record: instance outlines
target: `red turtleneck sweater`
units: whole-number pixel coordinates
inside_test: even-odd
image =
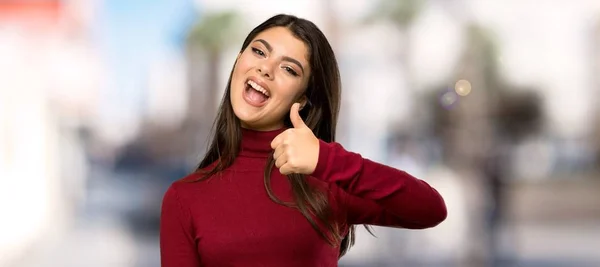
[[[233,165],[220,175],[205,181],[191,183],[184,181],[197,178],[199,174],[192,174],[172,184],[164,196],[161,215],[160,236],[161,262],[163,267],[261,266],[266,267],[277,266],[296,267],[319,266],[328,267],[337,266],[340,248],[331,246],[321,238],[299,211],[274,203],[268,196],[264,187],[263,174],[267,158],[272,152],[270,145],[273,138],[284,130],[259,132],[243,129],[241,150]],[[446,209],[444,201],[438,192],[425,182],[415,178],[405,172],[365,159],[358,154],[347,151],[338,144],[320,141],[319,159],[315,172],[307,178],[316,185],[327,190],[330,204],[337,219],[346,230],[349,225],[362,224],[418,229],[436,226],[446,218]],[[291,186],[275,167],[272,172],[272,187],[275,194],[284,201],[292,200]]]

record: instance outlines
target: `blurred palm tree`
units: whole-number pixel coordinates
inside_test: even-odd
[[[239,14],[233,11],[224,11],[226,12],[212,13],[205,14],[192,29],[188,37],[188,52],[191,58],[190,63],[190,71],[192,78],[190,97],[189,114],[192,118],[197,118],[203,114],[207,114],[210,118],[214,117],[217,107],[217,95],[222,89],[218,88],[219,82],[218,83],[221,56],[225,50],[229,48],[234,41],[238,39],[239,29],[241,22]],[[196,75],[204,65],[205,73],[205,80],[197,79],[200,75]],[[201,99],[203,103],[199,106]]]
[[[235,10],[203,14],[200,19],[193,27],[188,36],[187,43],[187,51],[190,88],[188,103],[187,119],[183,130],[188,133],[188,141],[192,141],[192,145],[188,146],[192,155],[198,156],[198,149],[207,139],[214,119],[217,113],[219,95],[223,90],[220,86],[219,78],[221,66],[220,61],[224,52],[237,42],[240,36],[242,20],[240,15]]]
[[[441,86],[429,96],[430,106],[435,109],[431,127],[435,133],[441,134],[446,158],[449,164],[458,168],[477,168],[489,151],[490,143],[499,138],[517,142],[530,135],[537,133],[541,126],[542,118],[540,107],[542,101],[536,93],[536,88],[523,88],[503,81],[500,75],[498,63],[499,51],[495,38],[491,31],[478,25],[472,24],[466,26],[466,46],[458,63],[457,70],[452,81]]]
[[[467,24],[465,31],[465,47],[459,60],[454,79],[438,86],[436,90],[428,96],[433,118],[429,121],[432,131],[440,142],[442,149],[442,161],[460,174],[463,183],[469,184],[470,190],[486,197],[473,206],[474,201],[469,202],[468,209],[477,214],[486,214],[485,219],[474,219],[469,222],[474,231],[469,234],[469,245],[464,248],[467,253],[464,266],[483,266],[489,264],[498,264],[501,259],[498,253],[499,227],[506,225],[507,199],[507,192],[510,188],[505,181],[509,178],[511,149],[515,144],[529,136],[538,134],[543,122],[542,103],[538,93],[540,89],[517,86],[503,81],[499,71],[499,47],[492,31],[476,24]]]

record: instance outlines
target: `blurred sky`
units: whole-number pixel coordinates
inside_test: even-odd
[[[123,125],[132,125],[145,113],[150,68],[154,62],[173,53],[182,54],[187,35],[191,27],[197,18],[197,10],[191,0],[106,0],[101,3],[96,20],[97,33],[96,38],[100,53],[105,60],[106,68],[113,81],[102,88],[103,96],[100,113],[100,119],[117,123],[122,120]]]

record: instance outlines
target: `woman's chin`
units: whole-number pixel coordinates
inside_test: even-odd
[[[265,115],[261,112],[257,112],[255,109],[248,107],[240,107],[238,108],[234,108],[234,112],[236,116],[240,121],[242,127],[244,128],[258,130],[262,131],[275,130],[283,127],[283,122],[279,122],[267,121],[269,120],[263,116]]]
[[[241,110],[236,110],[235,114],[238,119],[244,124],[252,125],[257,123],[260,122],[261,118],[260,114],[259,114],[255,111],[254,111],[247,109],[239,109]]]
[[[254,112],[247,110],[242,110],[238,111],[235,112],[236,117],[240,120],[240,123],[243,128],[250,128],[248,129],[254,128],[260,125],[261,118],[260,117],[256,112]]]

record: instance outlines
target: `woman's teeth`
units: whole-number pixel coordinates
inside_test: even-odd
[[[247,83],[255,90],[262,93],[263,94],[268,97],[269,97],[269,93],[262,87],[253,81],[251,80],[250,79]]]

